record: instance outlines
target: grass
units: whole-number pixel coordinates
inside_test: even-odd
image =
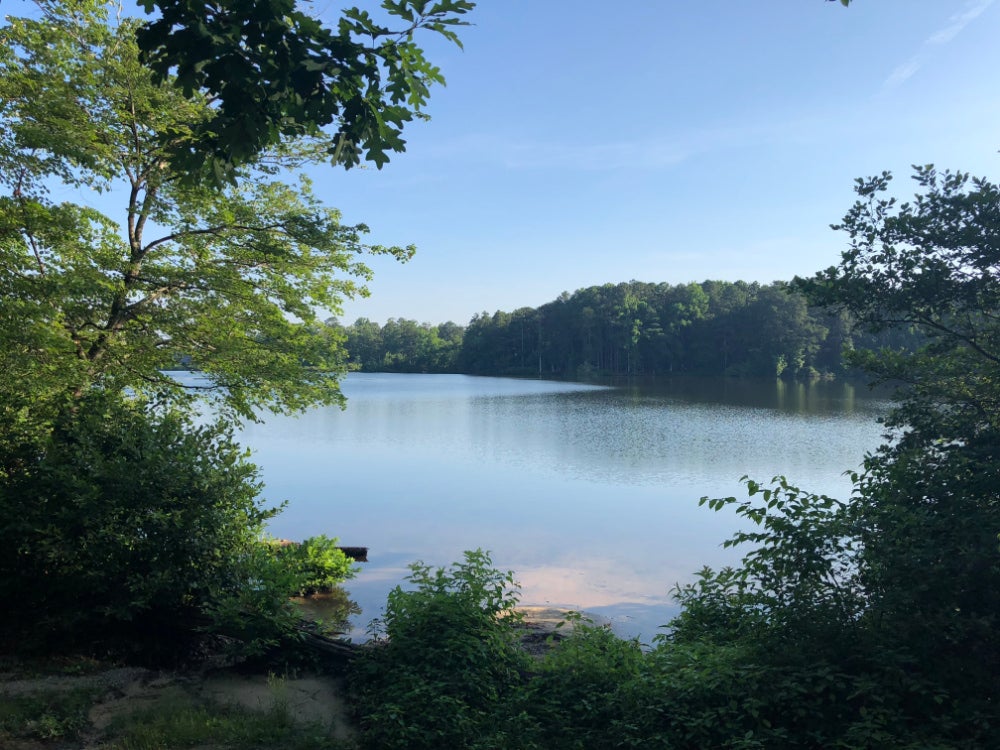
[[[102,672],[117,665],[85,655],[55,655],[43,657],[22,657],[9,654],[0,654],[0,673],[6,673],[18,679],[23,679],[50,676],[84,676]]]
[[[203,750],[351,750],[356,744],[334,739],[329,729],[319,723],[304,723],[294,717],[289,707],[286,680],[271,676],[268,681],[270,697],[265,708],[257,710],[213,702],[193,694],[185,682],[164,687],[153,703],[144,702],[138,707],[117,715],[103,732],[96,730],[89,719],[91,709],[110,698],[106,686],[64,686],[60,689],[43,684],[31,691],[10,695],[0,694],[0,747],[19,746],[57,750],[79,746],[80,739],[86,739],[93,750],[161,750],[196,747]],[[87,659],[40,659],[27,662],[7,657],[0,659],[0,671],[5,679],[42,679],[39,683],[48,683],[50,677],[77,677],[101,672],[112,666]]]
[[[67,690],[45,690],[16,695],[0,697],[0,746],[15,739],[27,739],[45,741],[63,741],[76,739],[81,731],[89,727],[88,712],[101,691],[94,688],[78,688]]]
[[[155,708],[135,712],[113,724],[109,731],[112,738],[103,746],[109,750],[156,750],[209,745],[221,748],[265,748],[277,750],[334,750],[353,746],[332,740],[325,729],[317,724],[300,724],[293,721],[286,705],[279,700],[267,711],[259,712],[237,707],[200,702],[179,689],[166,693]]]

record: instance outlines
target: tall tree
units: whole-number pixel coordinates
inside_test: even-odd
[[[838,227],[849,235],[849,246],[838,265],[799,283],[814,300],[851,313],[862,327],[882,331],[902,326],[922,334],[915,344],[850,354],[850,359],[883,380],[897,385],[898,406],[888,418],[895,440],[870,457],[856,487],[856,498],[845,511],[861,545],[855,569],[870,602],[865,614],[871,637],[889,670],[907,675],[905,707],[921,720],[937,722],[942,731],[977,740],[971,746],[980,746],[996,725],[997,693],[995,675],[1000,666],[1000,553],[997,546],[1000,516],[1000,185],[959,172],[940,172],[929,166],[914,169],[920,190],[911,201],[900,203],[888,194],[891,174],[856,182],[859,199]]]
[[[910,435],[915,439],[962,439],[1000,432],[1000,388],[995,377],[1000,366],[1000,185],[959,172],[940,172],[929,166],[915,168],[914,178],[921,190],[912,201],[900,203],[888,194],[892,175],[887,173],[856,183],[859,199],[837,228],[846,232],[851,243],[840,264],[797,284],[817,303],[850,312],[862,328],[879,332],[914,328],[920,335],[920,345],[850,352],[849,360],[873,373],[879,380],[904,383],[905,407],[897,412],[897,422],[923,427]]]
[[[247,157],[224,188],[187,180],[171,160],[172,143],[196,143],[203,126],[218,117],[214,103],[204,95],[187,96],[169,80],[159,84],[139,58],[134,19],[114,25],[103,7],[49,5],[43,20],[15,18],[0,30],[0,222],[0,334],[4,335],[5,389],[15,397],[29,381],[35,394],[47,385],[52,392],[79,393],[90,386],[180,394],[179,386],[159,372],[184,360],[224,388],[227,406],[245,417],[258,408],[295,409],[314,403],[339,403],[337,376],[345,367],[340,335],[317,321],[317,310],[339,312],[343,298],[365,293],[370,272],[358,256],[383,252],[405,261],[414,248],[370,246],[363,241],[365,225],[345,225],[336,210],[322,206],[304,177],[292,184],[279,178],[283,169],[324,159],[324,138],[308,132]],[[53,195],[105,194],[90,204],[54,200]],[[97,210],[118,203],[117,216]]]

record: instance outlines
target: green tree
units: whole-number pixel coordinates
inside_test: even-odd
[[[670,372],[682,372],[690,366],[689,354],[692,342],[691,329],[705,319],[709,309],[709,298],[701,285],[691,283],[663,290],[659,306],[666,337],[664,356],[664,369]]]
[[[1000,432],[1000,387],[996,378],[1000,360],[1000,185],[959,172],[940,172],[928,166],[915,168],[914,178],[921,190],[912,201],[901,203],[889,195],[890,173],[857,182],[858,200],[836,229],[846,232],[851,242],[839,265],[796,283],[817,304],[851,314],[860,328],[877,332],[914,329],[919,335],[898,347],[848,352],[849,361],[874,375],[879,382],[902,383],[903,407],[895,412],[893,424],[920,428],[908,432],[912,440],[968,439]]]
[[[282,57],[297,37],[315,29],[287,3],[181,11],[160,41],[134,19],[113,20],[104,2],[41,2],[42,18],[9,18],[0,29],[0,549],[4,599],[21,603],[0,621],[4,635],[47,645],[117,635],[171,650],[201,628],[225,633],[258,650],[294,635],[297,620],[288,595],[344,576],[348,562],[326,537],[313,540],[296,555],[277,555],[260,541],[261,525],[273,512],[260,507],[255,471],[229,437],[229,418],[252,418],[258,409],[289,410],[342,401],[336,379],[345,366],[344,331],[318,322],[320,312],[339,313],[342,299],[367,292],[364,253],[387,253],[405,261],[414,249],[365,245],[365,225],[348,226],[313,195],[308,179],[286,182],[283,173],[332,158],[324,118],[337,116],[344,124],[333,159],[351,165],[361,153],[381,164],[385,149],[402,149],[398,128],[425,103],[427,86],[441,77],[412,42],[412,32],[424,27],[454,38],[451,28],[470,3],[393,3],[390,12],[412,20],[412,29],[370,49],[357,47],[358,64],[335,86],[332,67],[320,65],[320,83],[309,84],[309,45]],[[192,391],[160,372],[182,363],[205,373],[205,387],[218,388],[224,421],[212,427],[197,427],[184,407]],[[207,22],[218,34],[177,52],[178,71],[196,74],[205,67],[189,56],[229,50],[201,79],[177,81],[162,66],[173,36],[203,31]],[[269,95],[241,113],[238,87],[254,85],[231,68],[241,51],[267,74]],[[373,29],[366,15],[349,11],[340,30],[345,38]],[[149,60],[161,66],[157,75],[140,59],[137,32],[157,42]],[[383,64],[387,68],[383,86],[364,76]],[[104,195],[92,201],[57,200],[90,192]],[[281,18],[296,28],[282,36]]]
[[[1000,552],[997,547],[1000,512],[1000,186],[960,172],[939,172],[929,166],[916,168],[914,178],[922,190],[911,201],[900,203],[888,195],[889,173],[856,183],[860,199],[838,227],[848,233],[850,244],[839,265],[799,283],[817,301],[851,312],[864,328],[882,331],[902,327],[920,334],[908,346],[850,353],[850,360],[896,388],[899,405],[888,418],[895,440],[869,459],[850,512],[861,546],[857,569],[872,602],[867,612],[873,637],[895,669],[910,676],[910,705],[945,727],[965,726],[969,735],[984,736],[995,721],[997,697],[993,676],[1000,667],[1000,644],[995,636],[1000,623]]]
[[[378,371],[384,361],[385,351],[381,327],[377,322],[364,318],[358,318],[346,331],[348,337],[347,346],[351,365],[365,371]]]
[[[403,129],[406,123],[423,116],[431,85],[445,83],[440,70],[426,59],[414,36],[422,30],[434,32],[461,46],[455,28],[468,23],[461,18],[475,6],[467,0],[386,0],[380,5],[388,19],[382,22],[360,8],[345,9],[334,30],[303,11],[294,0],[259,3],[218,0],[208,3],[185,0],[142,0],[147,13],[157,7],[159,16],[139,29],[138,40],[144,59],[160,81],[171,81],[189,97],[212,99],[215,104],[210,114],[193,123],[189,134],[160,133],[165,156],[178,172],[208,173],[215,180],[234,177],[234,169],[290,138],[318,136],[323,143],[322,153],[334,164],[350,167],[365,159],[380,167],[389,160],[388,152],[404,152]],[[334,125],[334,133],[324,136],[323,127]]]
[[[246,418],[257,408],[298,409],[313,403],[339,403],[337,374],[345,368],[341,337],[318,323],[317,310],[339,312],[343,298],[365,293],[370,271],[358,258],[365,253],[387,253],[405,261],[414,249],[365,245],[365,225],[344,225],[337,211],[321,205],[304,177],[291,184],[277,177],[283,168],[313,162],[323,154],[322,141],[310,134],[284,141],[233,171],[233,182],[222,189],[186,181],[169,159],[169,141],[193,142],[216,109],[206,96],[186,97],[169,82],[156,83],[150,70],[139,62],[135,22],[127,19],[114,28],[103,7],[91,11],[54,6],[43,20],[13,18],[0,32],[0,184],[7,192],[0,197],[0,322],[7,373],[2,386],[15,396],[27,382],[36,401],[42,389],[80,394],[90,386],[180,395],[180,386],[159,373],[183,360],[222,387],[227,406]],[[91,206],[52,200],[61,190],[103,192],[119,198],[120,216],[108,216]]]
[[[769,488],[748,481],[750,501],[709,500],[716,509],[736,504],[738,514],[757,526],[730,541],[752,545],[739,567],[702,573],[696,583],[677,591],[684,610],[658,649],[671,665],[692,651],[710,651],[714,670],[732,677],[700,697],[704,704],[723,706],[713,719],[727,733],[787,747],[981,747],[993,744],[998,702],[995,675],[1000,666],[1000,549],[1000,435],[997,428],[997,366],[998,188],[987,181],[925,167],[915,170],[921,192],[908,204],[888,198],[889,174],[857,183],[860,199],[839,226],[851,240],[839,265],[797,285],[866,332],[906,328],[901,347],[848,355],[850,360],[898,386],[899,403],[888,419],[891,440],[866,460],[849,503],[802,493],[781,478]],[[664,691],[669,706],[686,683]],[[749,665],[754,679],[739,671]],[[738,695],[726,710],[723,700]]]
[[[450,321],[437,325],[435,329],[437,342],[434,356],[433,371],[451,373],[457,371],[457,361],[462,345],[464,334],[464,328]]]

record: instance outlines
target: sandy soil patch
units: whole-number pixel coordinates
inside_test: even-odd
[[[293,677],[286,678],[261,675],[243,675],[235,673],[224,673],[208,677],[199,684],[198,696],[214,703],[236,705],[252,710],[266,712],[278,707],[284,707],[295,721],[305,724],[314,723],[323,726],[334,739],[342,740],[351,739],[356,733],[349,720],[349,713],[344,697],[344,688],[342,680],[331,676]]]
[[[82,688],[96,689],[100,693],[88,714],[90,726],[81,739],[83,749],[99,746],[106,730],[116,719],[142,710],[155,709],[158,704],[181,690],[197,700],[217,704],[235,705],[254,711],[267,712],[279,707],[284,708],[293,721],[303,724],[319,724],[335,740],[349,740],[357,734],[350,721],[342,680],[332,676],[277,677],[264,675],[242,674],[235,671],[219,671],[207,674],[193,673],[159,672],[138,668],[116,668],[82,676],[46,676],[34,678],[14,678],[10,675],[0,675],[0,698],[37,692],[66,691]],[[33,750],[54,746],[29,740],[12,740],[11,750]]]

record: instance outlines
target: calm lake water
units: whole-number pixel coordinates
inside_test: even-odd
[[[880,444],[879,418],[887,402],[871,397],[864,387],[830,383],[796,384],[712,379],[671,381],[658,386],[611,388],[556,382],[442,375],[350,374],[343,383],[348,409],[315,409],[297,418],[273,417],[243,430],[242,441],[253,450],[271,502],[289,501],[287,509],[269,525],[271,534],[294,540],[325,532],[347,545],[370,547],[369,561],[346,587],[363,612],[352,619],[353,635],[362,638],[368,620],[379,615],[388,591],[402,581],[412,560],[442,566],[459,559],[464,549],[487,548],[500,568],[514,570],[522,586],[522,604],[572,607],[608,617],[618,633],[649,641],[676,611],[668,591],[706,564],[715,567],[737,560],[737,553],[719,546],[737,528],[734,516],[698,507],[700,497],[740,495],[743,474],[763,481],[781,473],[802,488],[846,499],[851,483],[842,473],[858,467],[865,452]]]

